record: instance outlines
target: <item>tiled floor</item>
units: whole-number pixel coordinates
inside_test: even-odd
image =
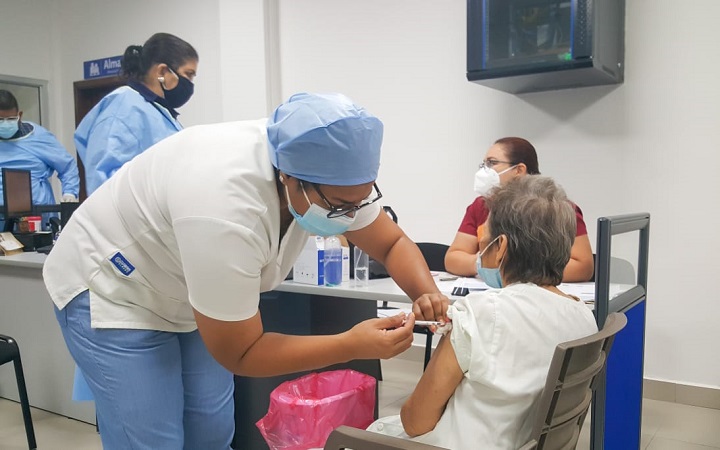
[[[720,449],[720,410],[708,409],[645,399],[643,409],[642,449],[653,450],[701,450]],[[38,410],[32,410],[39,450],[100,450],[102,447],[94,426]],[[380,412],[381,416],[398,414],[403,401],[412,390],[422,371],[421,363],[397,358],[391,361],[383,362],[384,381],[380,384]],[[27,446],[20,408],[17,403],[0,399],[0,450],[25,450]],[[589,434],[587,425],[584,429],[577,449],[589,449]]]

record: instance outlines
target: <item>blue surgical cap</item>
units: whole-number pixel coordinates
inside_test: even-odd
[[[351,186],[375,181],[378,173],[383,132],[382,122],[341,94],[322,94],[298,93],[277,108],[268,120],[267,127],[270,159],[275,168],[289,175],[309,182],[328,185]]]

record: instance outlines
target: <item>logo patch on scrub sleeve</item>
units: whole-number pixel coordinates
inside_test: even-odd
[[[136,269],[120,252],[118,252],[109,259],[112,263],[123,275],[128,276]]]

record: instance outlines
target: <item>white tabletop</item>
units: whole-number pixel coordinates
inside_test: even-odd
[[[285,281],[275,289],[276,291],[325,296],[331,296],[367,300],[372,300],[381,302],[404,303],[411,304],[414,299],[410,299],[392,278],[370,279],[366,287],[356,287],[354,280],[347,281],[338,286],[330,287],[299,283],[291,280]],[[472,292],[475,288],[487,288],[487,286],[478,279],[464,279],[442,272],[431,272],[434,280],[439,290],[453,301],[462,298],[450,295],[454,287],[462,282],[463,286],[467,285]]]
[[[353,279],[340,285],[333,287],[319,286],[299,283],[291,280],[283,282],[274,290],[284,292],[328,296],[379,301],[384,301],[400,303],[412,303],[412,301],[397,285],[391,278],[370,280],[367,287],[356,287]]]
[[[357,299],[372,300],[381,302],[402,303],[411,304],[412,300],[403,292],[391,278],[370,280],[367,287],[355,287],[353,279],[335,287],[320,286],[304,284],[292,281],[285,281],[275,289],[276,291],[324,296],[332,296]],[[579,297],[591,310],[594,306],[594,295],[595,285],[591,282],[583,283],[563,283],[558,286],[563,292]],[[633,287],[633,285],[610,283],[610,299]],[[437,281],[446,274],[441,274],[434,277],[441,291],[449,297],[451,302],[462,297],[451,296],[447,282]]]
[[[8,256],[0,256],[0,266],[10,266],[30,268],[38,269],[42,269],[44,263],[47,255],[35,252],[22,252],[24,253]]]
[[[353,279],[334,287],[319,286],[299,283],[291,280],[282,282],[275,290],[283,292],[316,295],[399,303],[412,303],[411,299],[403,292],[391,278],[369,280],[367,287],[356,287]],[[45,260],[47,255],[35,252],[23,252],[25,253],[9,256],[0,256],[0,266],[10,266],[37,269],[42,269]],[[594,283],[563,283],[558,287],[563,291],[577,296],[586,301],[591,300],[594,296]],[[455,283],[437,280],[447,274],[434,274],[439,288],[444,293],[452,300],[459,298],[449,295],[449,288]],[[611,298],[631,287],[630,285],[611,283],[610,288]]]

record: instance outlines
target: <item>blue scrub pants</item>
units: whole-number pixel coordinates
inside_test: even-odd
[[[97,414],[102,443],[105,450],[182,450],[229,450],[234,432],[233,375],[214,360],[207,350],[198,332],[180,333],[125,329],[92,329],[90,319],[89,291],[77,295],[63,310],[55,310],[65,341],[74,359],[83,372],[95,398]]]

